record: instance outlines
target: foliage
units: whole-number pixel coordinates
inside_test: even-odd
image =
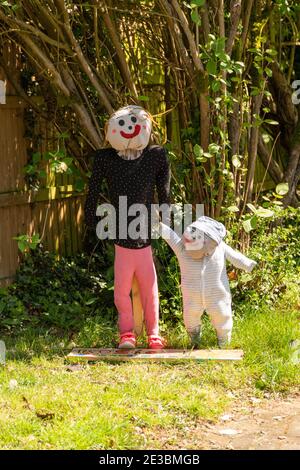
[[[175,157],[172,161],[176,197],[183,195],[189,202],[205,204],[206,214],[218,217],[230,206],[237,207],[241,217],[247,210],[247,203],[253,203],[257,186],[255,175],[259,156],[266,173],[263,178],[269,185],[288,184],[288,192],[284,198],[284,205],[300,203],[297,188],[300,172],[298,108],[293,99],[293,88],[297,78],[297,65],[300,9],[296,2],[289,0],[247,2],[155,0],[144,1],[122,0],[113,8],[110,2],[84,2],[79,5],[61,0],[41,1],[31,0],[30,5],[6,1],[0,3],[1,47],[6,51],[10,40],[22,50],[21,83],[15,81],[5,60],[0,58],[0,65],[11,79],[16,93],[27,101],[31,114],[52,123],[64,140],[66,148],[48,156],[50,165],[57,172],[72,172],[81,191],[88,172],[85,155],[104,144],[104,122],[113,110],[126,103],[138,103],[150,109],[158,123],[154,132],[164,139]],[[46,176],[38,154],[34,151],[25,170],[32,184]]]
[[[271,218],[261,217],[255,228],[251,233],[252,237],[247,255],[257,261],[258,264],[251,273],[236,270],[228,264],[228,272],[232,273],[230,284],[232,293],[234,310],[242,314],[251,305],[254,311],[264,305],[272,305],[277,298],[284,293],[289,284],[291,275],[296,276],[300,269],[300,250],[298,241],[300,236],[300,211],[292,208],[284,209],[280,206],[272,205],[273,214]],[[158,241],[155,246],[158,261],[157,267],[160,284],[160,297],[161,315],[164,322],[174,324],[181,324],[182,302],[179,283],[179,269],[177,260],[164,243]],[[243,241],[241,235],[243,231],[240,221],[231,213],[230,218],[224,221],[228,230],[226,242],[236,249],[242,249]]]
[[[31,255],[25,256],[16,277],[15,283],[11,286],[0,290],[0,327],[10,331],[16,327],[20,329],[27,327],[29,323],[33,325],[46,325],[69,331],[71,333],[78,328],[91,317],[97,316],[109,320],[117,320],[113,304],[113,272],[111,264],[105,265],[112,256],[110,251],[103,257],[95,253],[91,259],[86,255],[79,255],[71,259],[57,259],[55,255],[38,248]]]
[[[58,259],[54,255],[44,251],[41,246],[30,252],[25,256],[17,274],[15,283],[11,286],[0,290],[0,328],[13,332],[30,324],[53,327],[72,334],[91,321],[96,329],[97,322],[107,321],[116,324],[116,312],[113,299],[113,245],[108,244],[91,255],[81,254],[71,259],[65,258]],[[231,282],[234,309],[242,314],[249,303],[256,310],[263,305],[270,305],[285,291],[290,275],[298,272],[300,267],[300,254],[298,241],[300,236],[300,212],[295,208],[284,209],[280,206],[272,205],[274,215],[270,218],[261,217],[252,233],[252,240],[248,254],[259,263],[251,274],[237,271]],[[182,328],[182,301],[180,287],[180,274],[177,258],[162,240],[154,240],[154,250],[159,282],[161,321],[161,330],[168,330],[169,326]],[[224,221],[228,229],[227,241],[232,247],[240,248],[237,242],[241,237],[241,223],[233,213],[229,213],[229,219]]]
[[[229,411],[231,406],[242,402],[244,406],[250,398],[269,399],[272,393],[285,393],[298,388],[300,383],[299,365],[294,362],[293,340],[300,337],[297,303],[299,299],[299,286],[295,286],[271,307],[261,308],[253,314],[252,304],[247,304],[244,315],[236,317],[233,335],[233,347],[242,347],[245,353],[245,359],[239,363],[206,361],[198,364],[191,361],[176,364],[164,363],[125,362],[116,364],[104,362],[91,365],[66,365],[63,355],[73,345],[90,346],[114,346],[114,329],[104,322],[100,323],[87,322],[70,343],[69,335],[58,335],[46,328],[30,327],[15,336],[6,338],[8,354],[6,367],[0,367],[1,394],[0,399],[0,448],[5,449],[125,449],[148,448],[165,449],[166,442],[174,448],[182,448],[183,438],[189,447],[200,448],[195,427],[205,421],[216,422],[221,414]],[[168,328],[165,333],[170,343],[178,347],[186,347],[186,338],[179,325]],[[206,324],[204,334],[204,347],[213,347],[214,341],[211,326]]]

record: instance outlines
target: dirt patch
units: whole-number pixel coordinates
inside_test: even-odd
[[[284,450],[300,450],[300,394],[295,396],[279,400],[273,399],[260,401],[254,398],[250,404],[230,413],[221,416],[218,422],[212,425],[210,424],[206,425],[205,431],[201,430],[201,447],[208,449],[232,449],[255,450],[269,449]]]
[[[300,394],[296,394],[286,398],[268,398],[258,399],[254,397],[247,397],[242,403],[238,401],[227,413],[223,415],[215,423],[204,421],[180,430],[172,429],[167,432],[160,430],[146,432],[146,437],[160,442],[160,448],[169,449],[186,449],[213,450],[217,449],[254,450],[300,450]]]

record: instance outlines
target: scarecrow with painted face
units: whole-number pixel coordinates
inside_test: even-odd
[[[151,240],[151,206],[154,202],[154,193],[156,188],[159,205],[165,204],[166,211],[169,205],[170,175],[169,165],[165,149],[157,145],[149,145],[152,127],[151,116],[147,111],[138,106],[126,106],[115,112],[108,121],[105,128],[105,137],[111,147],[98,150],[96,153],[85,206],[85,219],[88,226],[95,228],[100,219],[95,215],[101,188],[101,182],[105,178],[108,184],[110,196],[110,201],[116,212],[116,227],[114,239],[115,251],[114,274],[114,299],[118,314],[118,322],[120,337],[119,348],[134,348],[136,344],[136,339],[133,310],[130,294],[134,280],[138,283],[141,302],[144,313],[144,321],[148,339],[148,347],[159,350],[164,344],[162,339],[159,335],[159,309],[157,279],[152,255]],[[137,215],[135,210],[138,206],[140,211],[137,224]]]
[[[181,238],[169,227],[161,222],[161,235],[173,250],[178,258],[181,272],[181,284],[183,300],[183,312],[185,326],[190,336],[193,345],[198,347],[201,337],[201,316],[206,310],[217,333],[218,343],[220,347],[230,343],[233,323],[232,319],[231,300],[230,288],[226,270],[226,260],[230,261],[235,267],[251,272],[256,263],[239,252],[234,250],[223,241],[226,231],[224,225],[206,216],[202,216],[195,222],[188,226]]]

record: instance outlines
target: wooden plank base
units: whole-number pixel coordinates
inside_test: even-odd
[[[83,361],[93,361],[114,360],[118,361],[131,360],[153,360],[174,361],[189,360],[200,361],[204,360],[231,361],[241,360],[243,357],[243,351],[238,349],[232,350],[226,349],[206,350],[190,349],[192,350],[169,349],[158,350],[144,349],[120,349],[104,348],[100,349],[90,348],[75,348],[65,357],[69,360],[74,362]]]

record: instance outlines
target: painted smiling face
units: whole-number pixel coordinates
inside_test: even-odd
[[[195,259],[200,259],[205,256],[209,256],[213,254],[216,248],[222,241],[226,234],[226,230],[223,224],[207,216],[201,216],[194,222],[187,227],[182,237],[183,244],[188,255]]]
[[[183,235],[182,239],[185,249],[190,256],[196,259],[200,259],[206,256],[210,256],[214,252],[216,247],[219,244],[202,231],[192,226],[188,226]]]
[[[151,133],[151,121],[150,116],[142,107],[136,106],[126,106],[115,112],[110,118],[107,125],[106,139],[114,149],[120,151],[128,149],[143,150],[148,145]]]

